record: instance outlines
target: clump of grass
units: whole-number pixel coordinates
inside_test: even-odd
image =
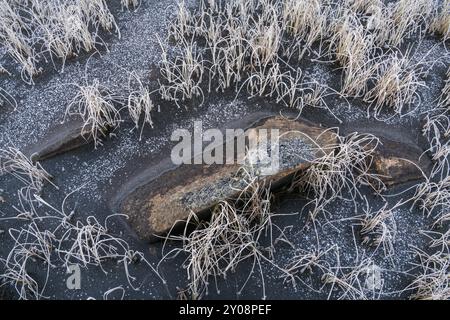
[[[301,88],[300,84],[302,73],[300,69],[291,67],[284,57],[290,59],[298,53],[298,60],[307,52],[311,52],[313,43],[321,41],[326,32],[326,19],[329,11],[322,1],[306,2],[291,1],[284,3],[277,3],[269,1],[257,2],[245,0],[238,2],[230,2],[223,5],[213,2],[202,2],[199,10],[193,13],[188,10],[184,2],[179,3],[177,17],[170,27],[170,37],[177,42],[177,51],[182,52],[169,60],[167,49],[163,48],[161,70],[163,81],[160,85],[160,93],[164,99],[175,101],[177,105],[186,100],[203,95],[202,84],[203,77],[208,77],[208,93],[213,90],[222,91],[234,86],[238,95],[244,87],[251,97],[257,96],[272,97],[301,111],[307,100],[312,100],[311,88]],[[284,34],[294,37],[295,41],[285,41]],[[197,43],[205,44],[203,51],[197,47]],[[316,102],[324,99],[316,96]],[[313,94],[323,93],[322,89]],[[289,70],[283,71],[286,66]],[[289,86],[294,82],[295,86]]]
[[[369,299],[379,299],[384,293],[384,281],[382,277],[383,269],[377,265],[371,256],[367,256],[364,252],[360,253],[356,244],[356,238],[353,230],[355,250],[356,255],[349,264],[342,264],[341,248],[336,244],[321,250],[319,236],[315,228],[317,243],[313,250],[300,250],[290,261],[287,267],[283,269],[283,273],[282,278],[293,283],[295,289],[297,282],[315,292],[320,293],[329,287],[328,294],[328,298],[364,300]],[[304,277],[313,275],[320,278],[322,283],[319,288],[313,288],[311,278],[307,282]]]
[[[293,36],[295,40],[293,46],[285,54],[290,57],[295,51],[298,51],[298,59],[302,58],[305,52],[312,49],[313,44],[326,38],[328,34],[328,19],[330,7],[324,6],[323,0],[314,0],[310,1],[304,0],[299,1],[293,0],[284,1],[283,8],[283,27],[289,35]]]
[[[411,295],[410,299],[425,300],[446,300],[450,299],[450,276],[449,272],[450,266],[450,259],[448,259],[448,249],[431,254],[417,248],[413,249],[419,261],[418,263],[413,263],[414,266],[419,269],[419,275],[414,279],[412,283],[405,288],[405,290],[415,290],[415,293]]]
[[[61,238],[58,253],[66,265],[73,263],[77,263],[84,267],[92,265],[101,267],[103,262],[108,259],[115,259],[123,257],[123,252],[127,252],[127,245],[125,241],[110,235],[107,225],[108,217],[104,225],[100,224],[94,216],[89,216],[85,223],[78,221],[67,230]],[[61,247],[68,241],[71,243],[70,248],[66,250]]]
[[[0,278],[6,280],[6,284],[11,283],[15,289],[20,299],[26,300],[30,298],[37,299],[44,297],[43,294],[49,274],[50,267],[55,267],[50,256],[54,246],[55,236],[52,232],[46,230],[42,232],[36,223],[32,222],[28,227],[19,229],[10,229],[9,233],[14,242],[14,246],[5,260],[1,259],[6,269],[5,273],[0,275]],[[38,283],[28,271],[30,265],[38,261],[45,263],[47,270],[46,280],[44,284],[41,288]]]
[[[111,233],[108,224],[109,219],[118,216],[127,216],[121,215],[110,215],[105,219],[105,223],[101,224],[93,215],[86,218],[86,222],[79,220],[66,226],[64,234],[58,240],[58,244],[57,253],[64,266],[76,263],[86,268],[90,266],[100,267],[103,272],[107,273],[104,269],[104,264],[108,262],[115,262],[123,264],[128,283],[133,290],[139,290],[141,286],[134,283],[136,278],[130,274],[129,266],[138,261],[144,262],[157,276],[164,284],[166,283],[150,262],[145,257],[142,252],[132,250],[127,241]]]
[[[441,10],[437,9],[432,21],[430,25],[430,31],[438,34],[442,37],[443,41],[447,41],[450,37],[450,17],[449,13],[450,9],[450,0],[444,0],[440,9]]]
[[[450,206],[450,175],[441,180],[434,182],[428,179],[416,186],[416,190],[414,195],[412,198],[414,205],[418,204],[420,209],[421,209],[429,216],[433,216],[434,220],[433,226],[442,225],[450,220],[450,216],[449,212]]]
[[[359,65],[363,65],[363,63],[368,57],[369,49],[371,48],[370,43],[368,43],[364,28],[355,13],[345,11],[337,14],[340,15],[335,19],[330,27],[332,35],[329,41],[330,42],[329,46],[330,54],[335,56],[336,60],[340,63],[340,65],[345,67],[354,64]]]
[[[126,8],[128,10],[135,8],[137,8],[140,4],[140,0],[121,0],[121,2],[122,8]]]
[[[333,245],[327,249],[314,248],[313,250],[298,250],[293,258],[291,258],[287,266],[283,269],[283,273],[282,278],[286,281],[292,283],[295,289],[297,288],[297,282],[299,282],[303,285],[309,286],[302,279],[303,274],[314,274],[314,272],[320,272],[325,275],[332,267],[327,259],[326,260],[327,255],[334,253],[338,255],[338,249],[337,245]]]
[[[29,37],[32,31],[31,25],[27,24],[19,13],[20,11],[14,5],[20,5],[20,3],[15,3],[4,0],[0,4],[0,41],[4,46],[9,54],[21,65],[22,70],[21,75],[23,80],[29,83],[32,83],[32,77],[36,75],[41,71],[37,66],[37,55],[35,49],[33,48],[34,40]]]
[[[366,92],[367,88],[367,83],[374,71],[371,56],[373,49],[373,38],[369,36],[362,23],[354,12],[346,10],[337,13],[338,17],[334,19],[330,27],[331,36],[329,40],[329,55],[334,57],[342,67],[343,74],[342,94],[349,96],[360,96]]]
[[[281,30],[278,19],[278,11],[274,4],[266,4],[264,10],[258,20],[255,20],[253,27],[249,29],[247,36],[250,43],[250,53],[251,65],[257,67],[262,66],[266,66],[270,63],[276,61],[281,44],[282,39]]]
[[[325,207],[331,202],[338,198],[356,202],[357,198],[362,198],[357,185],[366,185],[379,192],[385,188],[380,178],[370,172],[371,165],[373,160],[374,153],[380,142],[374,135],[354,133],[342,138],[336,133],[337,144],[318,148],[324,155],[312,161],[310,166],[303,172],[300,172],[293,183],[292,188],[298,188],[302,191],[315,198],[309,203],[314,204],[313,208],[310,212],[310,216],[314,220],[320,212],[326,212]],[[345,192],[349,192],[350,198],[344,196]]]
[[[63,1],[59,0],[27,1],[13,1],[1,0],[0,5],[0,41],[5,47],[10,55],[21,67],[21,76],[25,82],[32,84],[35,76],[42,72],[42,65],[50,59],[54,64],[54,59],[61,60],[63,69],[67,59],[77,55],[83,51],[88,52],[94,50],[98,44],[104,44],[99,36],[99,28],[112,32],[114,28],[120,34],[118,27],[113,16],[109,10],[105,0],[75,0]]]
[[[360,233],[363,239],[363,243],[378,248],[382,246],[385,257],[391,257],[395,254],[394,247],[394,243],[397,232],[397,225],[394,217],[395,209],[401,204],[399,203],[390,208],[388,203],[385,203],[379,210],[372,212],[366,209],[364,217],[361,220],[361,228]]]
[[[378,117],[382,105],[389,105],[399,115],[405,105],[409,105],[418,99],[417,88],[423,84],[419,79],[425,72],[422,66],[409,64],[409,59],[398,54],[385,54],[385,47],[395,50],[405,39],[414,34],[420,37],[431,23],[434,1],[422,0],[418,1],[404,0],[386,5],[381,0],[332,2],[320,0],[304,1],[284,1],[280,2],[245,0],[223,4],[204,0],[197,11],[191,12],[183,1],[179,2],[176,20],[171,24],[170,37],[176,40],[181,55],[169,60],[167,51],[163,48],[162,63],[162,75],[165,81],[159,89],[164,99],[181,102],[203,94],[201,76],[208,76],[208,93],[216,86],[216,92],[234,86],[239,94],[244,87],[251,97],[260,96],[275,98],[278,102],[288,100],[288,105],[303,110],[306,91],[301,89],[302,71],[291,63],[297,62],[307,53],[323,59],[323,46],[328,52],[328,58],[336,61],[343,67],[341,97],[361,97],[375,105],[375,112]],[[195,43],[200,43],[205,46],[197,60],[192,58],[192,51],[185,48]],[[186,71],[184,76],[180,69]]]
[[[38,20],[43,33],[43,40],[52,59],[54,57],[61,60],[64,68],[65,62],[67,58],[75,55],[82,50],[88,52],[94,49],[96,42],[95,36],[93,37],[89,29],[89,25],[84,21],[85,19],[84,14],[81,8],[76,6],[68,6],[67,8],[63,7],[59,10],[54,10],[54,19],[50,21],[44,8],[41,8],[42,12],[39,12]]]
[[[161,68],[161,74],[165,82],[166,83],[160,83],[160,93],[163,99],[175,102],[179,107],[181,102],[194,97],[204,97],[200,84],[201,84],[204,72],[203,60],[202,56],[197,47],[194,43],[189,43],[183,40],[183,53],[181,56],[177,56],[173,62],[167,58],[167,52],[160,40],[161,47],[163,51],[162,56],[162,60],[160,64]]]
[[[271,254],[273,242],[269,248],[261,248],[260,241],[267,232],[271,236],[273,227],[270,206],[271,194],[268,190],[268,186],[256,175],[254,171],[243,167],[238,174],[238,178],[243,179],[245,187],[241,189],[238,198],[227,201],[222,201],[213,209],[211,218],[206,221],[202,222],[195,213],[191,212],[186,222],[186,227],[182,235],[169,235],[166,240],[173,240],[182,242],[182,248],[175,248],[164,254],[162,262],[183,253],[188,254],[185,263],[189,282],[184,294],[185,296],[188,291],[192,299],[198,299],[208,294],[208,288],[212,278],[216,284],[216,289],[219,293],[217,285],[217,278],[226,277],[229,272],[234,272],[240,263],[248,260],[252,262],[252,268],[249,276],[237,294],[241,293],[255,269],[259,269],[262,282],[263,298],[266,297],[264,278],[261,264],[263,260],[272,263]],[[189,232],[187,226],[195,226],[195,231]],[[268,252],[269,257],[265,257]]]
[[[177,2],[177,14],[176,18],[170,25],[169,30],[170,36],[174,38],[175,40],[180,41],[184,40],[184,37],[187,36],[192,35],[194,31],[194,19],[191,14],[191,13],[187,8],[184,0]]]
[[[344,2],[346,6],[356,13],[366,13],[371,7],[384,5],[382,1],[380,0],[345,0]]]
[[[130,273],[130,265],[139,262],[143,262],[155,272],[164,285],[165,281],[141,252],[132,250],[125,240],[113,234],[108,223],[113,218],[120,215],[111,215],[106,218],[103,225],[95,217],[89,216],[84,221],[75,219],[75,211],[66,209],[66,202],[70,195],[79,190],[75,190],[64,198],[60,210],[52,205],[36,194],[34,201],[40,203],[34,210],[45,211],[45,215],[36,214],[30,217],[27,225],[14,229],[9,229],[9,235],[14,241],[14,245],[6,259],[0,259],[5,267],[5,272],[0,275],[0,279],[6,280],[3,285],[12,284],[16,290],[20,299],[36,299],[45,298],[44,293],[51,268],[70,265],[75,263],[85,267],[98,267],[105,272],[104,265],[109,262],[123,265],[129,286],[134,290],[139,290],[141,286],[136,284],[136,278]],[[43,262],[47,270],[43,284],[29,271],[42,267],[38,264]],[[16,217],[1,219],[20,219],[19,216],[24,216],[25,212]],[[44,220],[46,222],[44,227],[40,226]]]
[[[110,11],[107,4],[106,0],[80,0],[79,5],[85,13],[90,19],[91,22],[95,25],[100,25],[105,31],[113,32],[113,30],[118,33],[120,39],[120,31],[114,17]]]
[[[139,129],[140,123],[143,115],[142,126],[140,136],[140,140],[142,139],[142,135],[143,129],[146,123],[153,127],[153,122],[151,117],[151,113],[155,107],[151,98],[149,89],[142,82],[139,76],[135,73],[131,73],[129,79],[128,84],[130,88],[130,92],[128,98],[128,108],[129,114],[131,118],[135,125],[136,129]]]
[[[373,77],[375,84],[373,88],[364,95],[364,101],[373,104],[375,116],[378,118],[383,107],[387,106],[393,109],[395,113],[400,115],[404,114],[404,108],[420,101],[420,97],[417,91],[418,88],[427,86],[420,79],[427,71],[419,64],[412,64],[407,54],[403,55],[397,52],[387,56],[379,62],[376,73]]]
[[[105,86],[101,85],[96,78],[91,84],[83,85],[74,84],[79,90],[67,107],[64,117],[76,115],[81,117],[84,123],[82,130],[83,135],[93,139],[96,147],[101,144],[101,137],[104,137],[109,129],[118,127],[121,122],[120,110],[114,105],[120,101],[120,98],[116,95],[108,90]]]
[[[414,34],[420,33],[417,35],[422,36],[427,29],[431,22],[432,15],[436,2],[427,0],[400,0],[396,2],[389,4],[388,9],[391,25],[389,26],[390,34],[388,44],[392,46],[397,47],[403,43],[404,39]]]
[[[382,47],[388,44],[392,27],[392,22],[390,19],[390,13],[392,12],[388,6],[383,3],[379,2],[374,2],[366,9],[365,13],[367,17],[367,23],[366,27],[370,32],[373,39],[373,43],[378,47]]]
[[[27,299],[31,298],[38,299],[42,298],[45,285],[41,287],[35,278],[29,271],[29,266],[37,261],[44,262],[47,266],[47,279],[50,266],[53,266],[50,256],[53,245],[54,236],[51,231],[41,231],[40,227],[35,223],[34,219],[38,218],[35,205],[46,181],[54,186],[51,180],[51,175],[38,163],[34,163],[21,152],[13,146],[5,149],[0,149],[0,176],[7,173],[11,174],[25,185],[18,191],[19,199],[19,207],[15,206],[12,207],[19,212],[15,219],[25,219],[30,221],[29,227],[17,229],[9,229],[9,235],[14,241],[14,245],[6,259],[0,259],[5,268],[5,272],[0,274],[0,278],[6,280],[5,284],[12,284],[16,291],[20,299]]]
[[[26,185],[27,188],[35,190],[38,193],[40,193],[46,181],[52,184],[51,180],[51,176],[38,162],[34,163],[19,150],[13,147],[9,147],[4,149],[0,149],[0,175],[9,173]]]
[[[278,91],[283,82],[283,75],[281,72],[279,63],[273,63],[275,64],[257,67],[252,74],[242,85],[246,85],[247,90],[250,96],[271,97],[275,97],[280,95]]]
[[[441,180],[449,174],[449,164],[448,160],[450,153],[450,146],[449,142],[450,132],[450,120],[449,116],[450,106],[450,67],[447,72],[447,78],[443,89],[438,101],[437,107],[434,111],[427,114],[425,118],[425,123],[422,131],[427,138],[430,144],[430,148],[426,151],[430,152],[434,165],[431,173],[431,177],[440,176]]]
[[[378,299],[383,293],[384,282],[380,277],[382,269],[378,267],[370,257],[357,257],[354,265],[348,266],[340,266],[339,264],[331,269],[330,272],[326,273],[321,277],[324,284],[330,286],[328,298],[330,298],[335,289],[340,289],[338,299],[342,300],[359,300]]]
[[[450,229],[446,229],[446,230],[442,232],[429,230],[420,230],[420,233],[430,239],[429,247],[436,250],[440,249],[442,253],[442,251],[447,250],[448,253],[448,251],[450,243]]]

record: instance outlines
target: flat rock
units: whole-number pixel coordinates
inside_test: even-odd
[[[380,137],[381,145],[376,149],[372,167],[376,174],[378,174],[385,185],[389,187],[411,181],[422,179],[423,177],[422,171],[425,173],[429,172],[431,166],[431,162],[426,156],[422,156],[423,152],[419,147],[401,142],[394,141],[386,138]]]
[[[139,183],[122,191],[123,195],[118,204],[118,211],[129,216],[129,223],[140,239],[151,241],[157,240],[171,229],[177,221],[184,221],[192,211],[200,215],[208,213],[216,204],[222,200],[235,198],[245,186],[237,173],[242,164],[217,164],[207,165],[183,164],[158,173],[150,177],[141,176],[135,177]],[[258,121],[250,127],[256,129],[279,129],[280,134],[279,147],[280,162],[278,167],[272,174],[259,176],[275,191],[281,187],[288,186],[294,174],[307,168],[313,160],[327,152],[332,152],[337,144],[337,138],[335,131],[322,128],[304,120],[290,120],[277,116],[272,116]],[[383,138],[374,155],[372,166],[373,172],[377,174],[387,187],[422,178],[418,165],[424,167],[418,160],[422,151],[417,147]],[[327,147],[325,152],[319,147]],[[250,139],[256,138],[250,135]],[[153,173],[158,172],[156,168]]]
[[[128,215],[130,225],[141,239],[151,241],[157,240],[158,236],[166,234],[172,227],[176,221],[181,221],[186,219],[191,211],[198,213],[206,212],[221,200],[233,198],[238,194],[243,182],[236,175],[242,164],[218,164],[206,165],[182,164],[173,169],[167,171],[135,188],[119,201],[119,211]],[[277,116],[263,119],[255,123],[251,128],[260,129],[279,129],[280,135],[279,144],[280,166],[269,175],[260,176],[275,189],[285,184],[283,182],[296,172],[304,169],[310,165],[311,160],[322,155],[324,151],[320,151],[317,147],[329,146],[337,143],[336,136],[333,131],[324,129],[302,120],[290,120]],[[255,139],[251,135],[249,139]]]
[[[359,122],[347,124],[343,131],[345,135],[353,132],[368,133],[378,137],[381,142],[376,149],[372,165],[373,172],[378,174],[383,182],[388,187],[424,178],[423,177],[421,170],[426,174],[429,174],[432,164],[430,159],[418,145],[417,136],[411,135],[409,131],[400,126],[393,126],[384,122],[376,122],[369,125],[362,125]]]
[[[83,129],[83,123],[78,121],[73,121],[65,123],[54,128],[44,137],[40,143],[32,148],[29,152],[33,161],[38,161],[50,158],[55,156],[75,149],[93,142],[92,137],[88,134],[89,128],[87,127]]]

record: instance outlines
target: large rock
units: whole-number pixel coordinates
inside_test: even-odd
[[[129,222],[134,230],[141,239],[153,241],[164,235],[173,227],[176,222],[185,220],[192,211],[200,215],[207,214],[220,200],[234,199],[245,186],[237,174],[239,168],[248,166],[248,163],[240,164],[218,165],[185,164],[166,170],[150,179],[143,174],[135,178],[139,183],[126,188],[125,196],[119,200],[119,212],[129,215]],[[323,155],[323,152],[333,152],[337,144],[337,136],[335,131],[319,127],[303,120],[290,120],[280,117],[269,117],[255,123],[251,128],[258,129],[278,129],[281,137],[279,141],[279,167],[268,175],[259,176],[275,191],[284,186],[289,186],[294,174],[307,168],[314,159]],[[422,151],[417,147],[382,138],[373,158],[372,169],[388,187],[397,184],[422,178],[418,160]],[[256,172],[264,166],[257,163],[250,168]],[[249,139],[256,142],[259,138],[250,134]],[[159,169],[152,169],[153,173]]]
[[[242,181],[236,178],[236,174],[241,165],[237,164],[219,165],[215,164],[207,165],[182,164],[175,168],[167,171],[155,178],[142,184],[134,189],[120,201],[120,211],[129,216],[129,222],[140,238],[146,240],[156,240],[157,236],[166,234],[172,227],[176,221],[186,219],[191,211],[198,213],[206,212],[221,200],[234,198],[243,186]],[[278,129],[280,133],[279,145],[280,165],[269,175],[260,176],[275,189],[284,184],[283,180],[288,180],[292,174],[307,167],[312,159],[324,155],[318,147],[328,146],[337,144],[336,136],[333,131],[323,129],[305,121],[295,120],[290,120],[280,117],[271,117],[259,121],[251,127],[255,129]],[[254,170],[260,164],[256,164],[251,168]],[[257,139],[253,134],[249,139]],[[235,154],[236,158],[243,155]]]

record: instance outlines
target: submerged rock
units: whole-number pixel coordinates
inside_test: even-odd
[[[431,165],[430,160],[425,156],[422,157],[423,152],[419,147],[404,143],[398,142],[385,138],[381,137],[380,140],[382,143],[375,152],[374,160],[372,165],[373,169],[387,187],[421,179],[423,178],[422,170],[425,173],[429,172]]]
[[[277,166],[264,173],[267,168],[266,164],[253,161],[249,164],[253,152],[261,150],[261,136],[247,133],[248,141],[259,142],[259,147],[246,152],[246,161],[241,164],[182,164],[161,173],[156,169],[151,169],[153,173],[158,172],[158,176],[149,178],[142,174],[134,178],[139,183],[129,184],[118,204],[118,211],[128,216],[131,227],[142,240],[154,241],[166,234],[173,228],[177,229],[176,222],[186,220],[191,211],[201,216],[208,213],[219,201],[236,198],[246,185],[237,173],[241,167],[253,172],[275,191],[289,186],[293,176],[300,171],[306,169],[314,159],[322,156],[324,152],[334,152],[338,144],[337,133],[332,129],[325,129],[303,120],[290,120],[277,116],[263,119],[251,126],[252,129],[279,129],[278,147],[279,161]],[[422,178],[421,172],[418,168],[421,151],[418,147],[403,144],[383,138],[374,155],[372,169],[388,187],[394,185]],[[235,153],[235,160],[244,155]]]
[[[206,212],[221,200],[230,199],[237,196],[241,189],[246,186],[236,175],[240,167],[249,166],[248,160],[251,156],[253,150],[249,151],[243,164],[182,164],[135,188],[120,201],[119,210],[123,213],[128,215],[131,226],[141,239],[152,241],[167,233],[177,221],[185,220],[191,211],[199,214]],[[254,124],[251,128],[258,129],[278,129],[280,137],[278,141],[279,153],[279,165],[270,168],[270,173],[266,175],[261,174],[260,178],[271,185],[274,190],[288,183],[284,182],[294,173],[307,167],[312,159],[323,155],[323,147],[337,144],[336,136],[333,131],[324,129],[305,121],[295,120],[289,120],[278,116],[264,119]],[[251,166],[251,170],[262,171],[267,169],[266,164],[255,162]],[[258,141],[262,145],[260,135],[248,134],[248,141]],[[244,155],[236,153],[235,160]],[[332,148],[326,150],[332,151]]]
[[[89,133],[89,126],[83,128],[83,123],[76,121],[66,123],[54,128],[42,141],[41,143],[30,150],[29,152],[33,161],[38,161],[53,157],[59,154],[67,152],[91,143],[93,142],[93,138]]]

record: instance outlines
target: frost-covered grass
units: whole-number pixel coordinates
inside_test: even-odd
[[[22,79],[26,82],[32,84],[35,76],[42,72],[41,65],[50,60],[55,64],[57,60],[64,66],[66,60],[83,52],[92,52],[102,41],[99,35],[100,29],[110,32],[117,32],[120,38],[120,33],[115,20],[109,9],[106,0],[76,0],[64,1],[58,0],[28,1],[16,0],[18,1],[0,0],[0,44],[6,48],[8,53],[20,66]],[[126,6],[133,5],[137,1],[126,1]]]

